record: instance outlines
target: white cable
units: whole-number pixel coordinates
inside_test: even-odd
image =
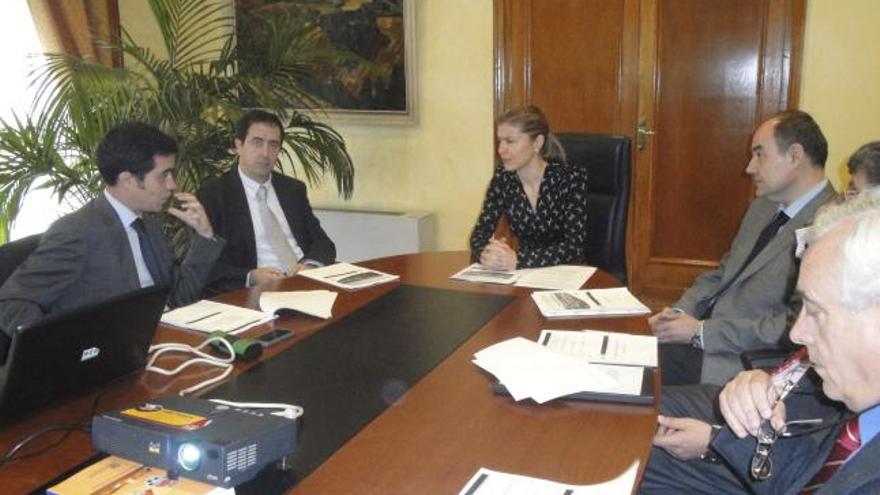
[[[145,369],[149,372],[153,372],[168,376],[174,376],[193,364],[204,364],[224,369],[218,376],[203,381],[193,386],[180,391],[179,395],[183,396],[223,380],[231,374],[234,368],[233,362],[235,358],[234,350],[227,340],[218,336],[208,338],[196,347],[179,343],[169,343],[153,345],[149,347],[149,353],[153,353]],[[178,352],[195,354],[198,358],[191,359],[170,370],[153,365],[160,356],[171,352]],[[219,358],[213,355],[206,353],[200,350],[214,342],[221,342],[226,351],[230,354],[228,358]]]

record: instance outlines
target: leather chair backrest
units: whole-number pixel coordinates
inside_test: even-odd
[[[38,245],[42,234],[33,235],[0,245],[0,287],[6,281],[24,260],[28,258]]]
[[[585,261],[606,271],[617,277],[623,285],[627,283],[626,247],[627,217],[631,183],[631,142],[629,137],[620,135],[564,133],[558,135],[567,155],[569,165],[586,168],[587,174],[587,234],[585,250]]]

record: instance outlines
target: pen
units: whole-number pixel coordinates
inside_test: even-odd
[[[221,311],[215,311],[217,312],[210,313],[190,321],[187,321],[186,324],[190,324],[201,321],[214,316],[221,314]]]
[[[597,306],[601,307],[602,305],[591,293],[587,291],[586,294],[588,298],[594,302]]]
[[[605,356],[607,349],[609,341],[609,337],[608,335],[604,335],[603,337],[602,344],[600,352],[601,356]]]

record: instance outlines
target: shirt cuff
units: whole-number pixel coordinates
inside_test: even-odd
[[[299,263],[312,268],[316,268],[325,266],[324,264],[319,261],[310,259],[305,259],[300,260]]]

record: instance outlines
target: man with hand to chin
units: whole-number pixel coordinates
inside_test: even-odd
[[[0,327],[8,334],[21,325],[30,323],[48,314],[97,302],[144,287],[159,285],[170,287],[168,305],[173,306],[185,305],[198,300],[214,263],[224,246],[224,241],[216,236],[201,204],[194,195],[180,192],[173,194],[180,205],[166,209],[169,213],[193,229],[188,252],[182,262],[176,260],[154,214],[162,211],[175,190],[174,169],[177,145],[174,139],[149,124],[129,122],[110,129],[96,149],[97,164],[105,186],[104,192],[78,210],[56,221],[42,236],[37,248],[0,288]]]
[[[880,195],[864,193],[851,201],[822,210],[810,235],[797,286],[804,305],[790,333],[792,341],[806,347],[825,396],[793,392],[780,401],[780,387],[766,371],[744,371],[724,387],[718,401],[721,419],[711,406],[711,392],[700,395],[697,387],[663,405],[667,412],[683,412],[679,418],[661,418],[640,493],[778,493],[803,494],[880,493],[880,379],[880,258]],[[751,469],[760,449],[765,451],[770,462],[766,478]],[[768,448],[758,449],[756,435],[765,430],[767,421],[777,437]],[[725,425],[711,426],[722,419]]]

